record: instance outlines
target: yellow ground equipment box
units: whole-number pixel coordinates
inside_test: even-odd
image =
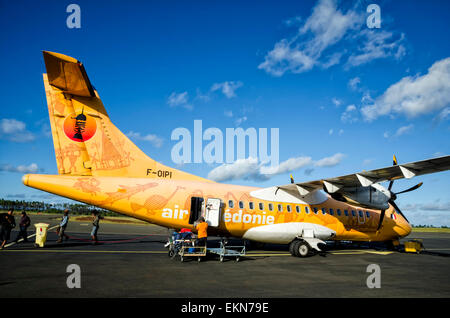
[[[35,223],[36,231],[36,236],[35,245],[39,246],[40,247],[44,247],[44,245],[46,241],[47,236],[47,232],[49,224],[43,223],[37,223],[36,225]]]
[[[414,253],[419,253],[421,252],[423,248],[423,244],[421,240],[417,240],[417,239],[415,240],[411,240],[407,242],[404,243],[404,248],[405,252]]]

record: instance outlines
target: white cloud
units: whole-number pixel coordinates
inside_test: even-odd
[[[223,164],[220,166],[215,168],[208,173],[208,178],[218,182],[240,179],[253,180],[261,180],[264,178],[260,173],[260,165],[257,158],[250,158],[244,159],[240,159],[231,164]]]
[[[441,122],[446,120],[450,118],[450,107],[446,107],[436,116],[435,121]]]
[[[210,93],[205,94],[204,95],[198,87],[196,90],[196,95],[195,99],[198,100],[200,100],[204,102],[209,102],[211,99],[210,95],[208,94]]]
[[[320,65],[324,68],[329,67],[339,62],[341,54],[337,53],[327,56],[327,62],[323,63],[319,61],[324,50],[330,46],[341,40],[348,30],[354,28],[361,19],[354,11],[350,10],[344,15],[336,6],[336,2],[331,0],[322,0],[314,7],[311,15],[305,22],[294,37],[288,40],[283,39],[276,43],[274,47],[266,56],[265,61],[257,67],[275,76],[280,76],[289,71],[293,73],[301,73],[310,70],[316,65]]]
[[[398,60],[405,55],[405,49],[402,44],[404,41],[404,35],[402,34],[396,39],[394,34],[391,32],[380,30],[367,29],[361,31],[360,36],[366,39],[363,46],[357,51],[357,54],[353,54],[349,57],[346,65],[347,67],[365,64],[373,60],[381,58],[393,57]]]
[[[392,32],[381,30],[368,30],[365,21],[365,8],[359,3],[345,12],[338,7],[336,0],[320,0],[314,7],[310,16],[303,23],[299,23],[302,19],[298,17],[294,20],[289,20],[284,25],[291,26],[299,26],[295,35],[276,42],[272,50],[267,53],[263,62],[259,64],[258,69],[261,69],[274,76],[281,76],[287,72],[298,73],[309,71],[316,66],[325,69],[337,64],[346,57],[346,67],[352,67],[367,63],[375,59],[391,57],[398,59],[405,55],[404,40],[404,35],[398,36]],[[342,7],[347,4],[345,2],[341,2]],[[335,52],[328,52],[333,48]]]
[[[362,82],[361,81],[359,77],[355,77],[355,78],[350,79],[348,83],[348,87],[349,86],[351,90],[356,91],[358,89],[358,85]]]
[[[245,116],[238,118],[235,120],[235,124],[236,126],[240,126],[243,122],[247,121],[248,118]]]
[[[399,137],[405,134],[407,134],[411,132],[413,130],[414,126],[415,125],[411,124],[410,125],[399,127],[393,135],[393,137]],[[391,136],[390,132],[386,131],[383,135],[384,138],[390,138]]]
[[[233,113],[230,109],[230,111],[224,111],[224,115],[227,117],[231,117],[229,118],[233,117]]]
[[[282,76],[285,72],[289,71],[293,73],[301,73],[312,69],[316,61],[301,50],[298,45],[292,48],[290,41],[283,39],[275,44],[274,48],[265,56],[265,61],[258,66],[258,69],[262,69],[274,76]]]
[[[357,109],[355,105],[351,104],[353,105],[348,105],[346,109],[341,115],[341,121],[345,123],[352,123],[358,121],[357,113]]]
[[[25,173],[36,173],[39,169],[37,164],[35,163],[33,163],[27,166],[23,165],[16,166],[13,166],[9,164],[4,164],[0,165],[0,171],[14,172]]]
[[[424,211],[445,211],[450,212],[450,202],[442,203],[436,202],[431,203],[421,204],[420,209]]]
[[[369,92],[367,90],[363,95],[361,99],[361,103],[364,105],[368,105],[373,103],[374,101],[371,96]]]
[[[328,135],[332,135],[334,131],[333,129],[330,129],[328,133],[330,134]]]
[[[340,163],[345,155],[338,153],[332,156],[324,158],[314,162],[311,157],[305,156],[290,158],[276,166],[267,166],[259,162],[257,158],[240,159],[231,164],[223,164],[210,171],[208,178],[218,182],[241,179],[247,180],[262,181],[268,180],[274,176],[290,172],[312,165],[319,167],[333,167]],[[311,174],[314,169],[309,168],[304,171],[307,175]]]
[[[401,208],[407,211],[419,211],[417,210],[426,211],[443,211],[450,212],[450,202],[447,202],[441,203],[439,199],[435,201],[437,202],[427,203],[423,203],[407,204]]]
[[[398,82],[392,85],[379,97],[372,104],[365,106],[361,109],[363,116],[366,121],[372,121],[381,116],[396,114],[402,114],[408,117],[414,117],[443,109],[450,104],[450,57],[436,62],[429,69],[427,74],[420,76],[408,76],[403,78]]]
[[[140,133],[131,131],[126,135],[129,137],[136,140],[148,141],[149,142],[155,147],[158,148],[162,147],[163,141],[163,139],[153,134],[149,134],[144,136],[143,137]]]
[[[26,129],[26,125],[24,122],[13,119],[0,119],[0,138],[8,140],[14,142],[30,142],[35,140],[35,136],[31,132]]]
[[[264,164],[258,162],[258,159],[252,157],[245,159],[240,159],[231,164],[224,164],[214,169],[208,174],[208,178],[218,182],[241,179],[248,180],[262,181],[267,180],[274,176],[299,169],[312,163],[311,157],[303,157],[291,158],[283,162],[276,166],[264,166]]]
[[[339,107],[342,103],[343,102],[335,97],[333,97],[332,100],[333,104],[337,107]]]
[[[185,92],[177,94],[178,93],[172,92],[171,94],[168,98],[167,103],[170,107],[177,107],[179,106],[192,111],[193,107],[188,101],[188,94],[185,90]]]
[[[215,91],[220,90],[226,97],[230,99],[231,98],[236,97],[236,96],[235,92],[238,88],[243,86],[243,83],[239,81],[236,82],[232,81],[226,81],[222,83],[216,83],[211,87],[211,91]]]
[[[410,133],[414,126],[415,125],[411,124],[407,126],[403,126],[399,128],[398,128],[395,134],[396,137],[398,137],[405,134]]]
[[[260,169],[261,173],[265,175],[276,175],[280,174],[297,170],[312,163],[312,161],[311,157],[297,157],[295,158],[291,158],[281,163],[277,166],[273,167],[269,166],[268,167],[262,166]]]
[[[315,162],[314,165],[317,167],[333,167],[339,164],[345,156],[344,154],[340,153],[336,153],[336,154],[330,157],[326,157]]]
[[[287,26],[291,26],[300,24],[302,20],[302,18],[298,16],[295,17],[287,19],[284,21],[282,22]]]

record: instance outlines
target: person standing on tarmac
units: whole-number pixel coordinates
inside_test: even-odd
[[[92,213],[93,219],[93,227],[91,232],[91,236],[93,241],[93,244],[97,244],[98,243],[97,234],[99,227],[99,223],[102,218],[103,220],[103,217],[96,211]]]
[[[16,244],[18,242],[21,237],[22,237],[24,242],[28,242],[27,235],[27,228],[30,226],[31,222],[31,221],[29,217],[24,210],[23,212],[22,210],[22,216],[19,223],[19,228],[20,230],[15,240]]]
[[[16,225],[15,220],[13,215],[14,209],[15,208],[11,208],[8,212],[9,213],[4,213],[0,214],[0,238],[2,241],[0,248],[1,249],[3,249],[5,245],[10,238],[11,229],[15,227]]]
[[[66,210],[64,210],[64,215],[61,222],[58,230],[58,234],[59,238],[58,237],[57,243],[61,243],[63,239],[64,238],[68,239],[68,236],[64,233],[68,223],[69,219],[69,212],[66,208]]]
[[[196,230],[198,231],[197,246],[207,246],[207,231],[208,225],[204,218],[202,217],[200,217],[199,222],[196,226]]]

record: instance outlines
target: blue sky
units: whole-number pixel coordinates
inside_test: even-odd
[[[187,163],[180,168],[205,177],[215,175],[230,183],[265,187],[289,183],[289,170],[297,181],[307,181],[389,166],[395,153],[401,163],[450,154],[450,44],[447,33],[450,21],[450,3],[443,1],[325,1],[27,1],[0,1],[0,19],[2,74],[0,89],[2,104],[0,112],[0,196],[4,198],[55,201],[54,197],[24,186],[20,179],[26,171],[57,174],[41,73],[45,72],[41,50],[48,50],[67,54],[82,61],[93,84],[97,89],[113,122],[152,158],[176,168],[170,153],[176,142],[171,139],[172,130],[182,126],[193,132],[194,120],[202,120],[203,128],[217,127],[225,134],[226,128],[279,128],[279,168],[261,182],[260,176],[265,167],[258,161],[245,160],[228,167],[234,174],[226,173],[221,164]],[[425,184],[420,190],[400,196],[397,202],[413,224],[450,225],[450,171],[395,182],[393,190],[400,191],[421,181]],[[81,9],[81,29],[68,29],[66,6],[75,2]],[[367,28],[367,5],[377,3],[381,10],[381,28]]]

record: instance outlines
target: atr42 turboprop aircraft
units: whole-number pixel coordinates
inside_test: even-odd
[[[193,223],[202,215],[209,222],[208,234],[224,237],[235,237],[266,243],[289,244],[291,255],[305,256],[314,250],[320,250],[318,244],[327,240],[368,241],[395,241],[411,233],[411,225],[395,203],[396,195],[419,188],[422,183],[403,191],[394,193],[392,187],[394,180],[442,171],[450,169],[450,156],[402,164],[398,164],[394,156],[394,166],[326,179],[297,183],[291,178],[291,184],[262,188],[217,183],[161,164],[148,157],[112,123],[97,92],[91,84],[82,63],[71,57],[56,53],[43,51],[47,74],[43,74],[58,171],[58,175],[27,174],[22,178],[25,185],[172,229],[190,228],[195,231]],[[379,183],[389,181],[388,189]]]

